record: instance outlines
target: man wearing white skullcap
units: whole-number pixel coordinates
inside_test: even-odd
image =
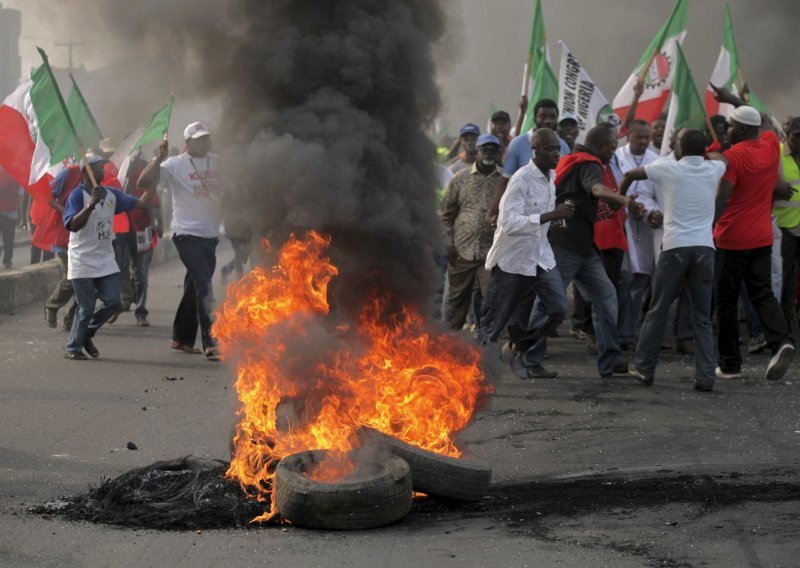
[[[739,345],[739,331],[737,305],[741,284],[744,280],[749,298],[759,317],[766,340],[773,354],[766,371],[766,379],[779,380],[790,367],[795,349],[781,308],[771,289],[771,258],[773,241],[772,214],[773,193],[779,180],[780,141],[770,129],[761,130],[762,116],[755,108],[746,105],[726,89],[715,88],[715,95],[720,102],[732,104],[736,107],[730,118],[729,130],[732,147],[723,153],[729,164],[718,190],[714,235],[717,251],[715,276],[718,325],[718,378],[734,378],[740,376],[742,362]]]

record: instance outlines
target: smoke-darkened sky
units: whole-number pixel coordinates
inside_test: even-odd
[[[438,66],[444,104],[443,118],[453,132],[466,121],[476,122],[484,128],[491,104],[509,111],[515,119],[522,83],[522,74],[527,52],[535,0],[449,0],[448,36],[440,50]],[[559,39],[564,41],[611,101],[674,6],[673,0],[541,0],[553,67],[557,74],[560,57]],[[795,40],[800,29],[800,0],[729,0],[741,62],[747,81],[777,117],[799,113],[800,67]],[[699,89],[704,90],[721,48],[725,0],[690,0],[689,26],[684,48]]]

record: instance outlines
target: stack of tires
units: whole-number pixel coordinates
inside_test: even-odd
[[[390,451],[359,465],[359,475],[357,479],[331,483],[315,481],[307,476],[325,459],[326,450],[305,451],[283,458],[277,467],[274,488],[277,507],[282,516],[297,525],[312,528],[339,530],[354,530],[378,527],[398,521],[407,515],[411,509],[413,490],[438,498],[456,501],[477,501],[485,496],[489,486],[492,471],[489,465],[481,461],[451,458],[423,450],[371,429],[364,429],[363,436]]]

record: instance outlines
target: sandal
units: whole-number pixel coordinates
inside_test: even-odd
[[[185,353],[194,354],[200,354],[201,352],[200,350],[190,345],[182,344],[174,340],[172,340],[170,345],[171,349],[181,351]]]
[[[207,359],[213,361],[220,361],[220,355],[216,347],[210,347],[205,349],[204,354]]]

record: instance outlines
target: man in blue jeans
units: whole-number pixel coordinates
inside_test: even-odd
[[[204,124],[196,122],[187,126],[184,132],[186,151],[179,155],[168,158],[168,142],[163,140],[156,158],[147,165],[138,180],[138,186],[145,188],[156,187],[160,180],[172,189],[172,218],[173,242],[187,271],[184,280],[183,295],[174,319],[171,348],[188,353],[201,353],[194,347],[199,324],[204,355],[210,360],[219,360],[216,343],[211,331],[213,306],[212,278],[216,267],[216,250],[222,213],[222,198],[224,187],[221,181],[219,156],[211,151],[210,133]]]
[[[563,320],[567,309],[567,299],[547,237],[547,232],[550,222],[571,217],[574,209],[570,204],[555,204],[554,170],[560,158],[560,145],[558,136],[549,128],[542,128],[534,132],[531,141],[534,157],[514,174],[500,202],[499,215],[492,245],[487,256],[485,268],[491,271],[491,280],[483,304],[478,337],[482,343],[495,342],[510,319],[521,320],[518,310],[522,297],[532,290],[538,295],[547,316],[537,328],[529,331],[531,344],[558,327]],[[520,355],[528,378],[554,378],[558,374],[542,367],[542,358],[529,349]],[[519,328],[522,321],[516,321]]]
[[[73,360],[85,360],[84,348],[93,359],[99,357],[99,351],[93,343],[93,338],[97,331],[119,308],[121,301],[121,287],[119,271],[112,244],[114,215],[147,206],[155,193],[154,189],[147,191],[138,199],[123,193],[117,189],[99,185],[103,181],[105,158],[91,153],[86,155],[82,168],[83,181],[70,193],[63,215],[65,227],[71,232],[68,250],[68,279],[72,281],[78,308],[73,321],[66,347],[65,358]],[[98,185],[93,186],[86,168],[90,168]],[[94,307],[98,298],[101,302],[100,306]]]
[[[610,188],[616,185],[613,175],[607,166],[617,147],[617,132],[611,125],[598,125],[589,131],[584,145],[577,145],[573,153],[561,159],[557,167],[555,183],[557,203],[574,203],[575,215],[564,224],[551,226],[549,236],[559,273],[565,287],[574,281],[577,289],[592,305],[592,313],[599,355],[597,365],[601,378],[608,378],[616,374],[627,374],[627,364],[622,361],[617,332],[618,309],[617,292],[606,271],[596,243],[595,228],[599,200],[613,207],[625,207],[635,214],[641,214],[641,206],[631,197],[616,193]],[[533,326],[543,318],[541,304],[534,308],[532,320]],[[542,357],[546,350],[546,339],[538,342],[534,348]],[[624,240],[624,230],[621,224],[615,226],[620,240]]]
[[[646,315],[638,343],[635,363],[629,364],[629,374],[645,386],[652,385],[667,322],[669,308],[684,286],[688,287],[690,301],[692,326],[694,331],[695,389],[702,391],[711,391],[715,382],[715,362],[711,316],[714,275],[714,242],[712,233],[717,187],[726,170],[727,161],[721,154],[709,153],[709,160],[704,159],[706,144],[705,134],[698,130],[687,130],[680,135],[677,149],[679,161],[663,160],[631,170],[624,175],[620,190],[625,192],[634,181],[648,179],[658,184],[662,190],[664,199],[664,235],[661,254],[653,277],[651,306]]]

